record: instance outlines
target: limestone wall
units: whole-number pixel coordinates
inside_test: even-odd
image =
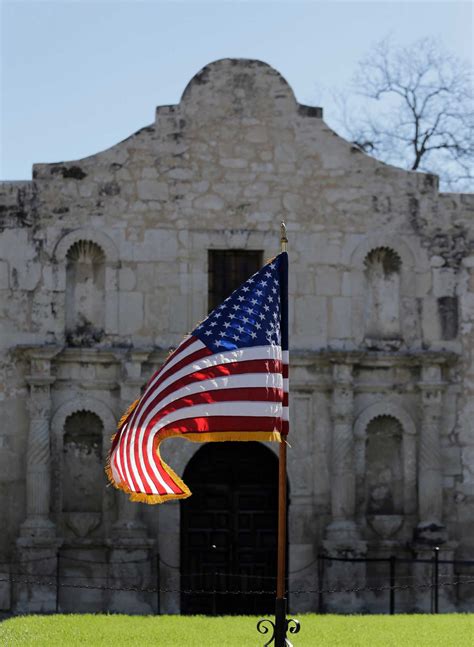
[[[104,449],[119,415],[163,357],[207,313],[208,249],[256,249],[268,258],[278,252],[279,220],[287,221],[291,255],[290,309],[293,356],[294,466],[289,468],[294,497],[290,517],[291,560],[300,568],[311,561],[325,540],[337,547],[341,520],[352,542],[366,542],[370,551],[387,540],[368,523],[365,512],[365,436],[370,421],[387,414],[401,425],[400,438],[393,432],[404,473],[403,526],[393,534],[400,545],[412,541],[417,525],[437,509],[428,491],[440,485],[441,511],[435,523],[447,523],[446,540],[458,556],[474,556],[474,433],[472,429],[474,266],[472,226],[473,195],[439,194],[437,177],[387,166],[358,151],[326,126],[320,109],[299,105],[284,78],[262,62],[228,59],[208,65],[190,81],[178,105],[158,107],[154,122],[111,148],[80,160],[34,165],[32,182],[0,182],[0,356],[2,429],[0,433],[0,521],[8,531],[0,536],[0,555],[11,558],[28,510],[26,473],[38,470],[30,445],[35,432],[31,410],[33,395],[40,398],[49,431],[42,442],[53,449],[40,468],[53,475],[51,492],[34,513],[57,523],[52,535],[71,536],[71,523],[61,517],[60,450],[66,417],[80,410],[95,413],[103,423]],[[109,536],[117,519],[125,524],[145,524],[155,539],[160,534],[150,511],[130,512],[104,489],[103,518],[84,533],[96,542]],[[335,458],[339,450],[346,465],[340,485]],[[163,527],[178,523],[171,512],[160,511]],[[176,460],[189,460],[189,451],[177,448]],[[301,584],[313,581],[303,573]]]

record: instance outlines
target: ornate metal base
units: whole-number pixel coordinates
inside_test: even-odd
[[[275,606],[275,623],[268,619],[262,619],[257,624],[257,629],[260,633],[265,635],[271,632],[270,637],[263,647],[269,647],[273,642],[275,647],[293,647],[292,643],[287,638],[287,633],[294,634],[300,632],[300,623],[294,619],[286,619],[286,613],[287,603],[286,598],[277,598]]]

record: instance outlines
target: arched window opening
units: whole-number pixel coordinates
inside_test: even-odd
[[[399,421],[391,416],[381,416],[372,420],[369,424],[366,431],[366,458],[365,493],[366,511],[368,515],[397,515],[403,513],[404,489],[402,454],[402,440],[403,430]]]
[[[105,485],[102,450],[103,424],[99,417],[92,412],[80,411],[69,416],[66,420],[64,430],[63,449],[62,482],[62,511],[68,513],[89,512],[98,513],[102,511],[103,489]]]
[[[100,341],[104,335],[105,315],[105,256],[101,248],[96,244],[90,241],[77,241],[69,250],[66,257],[66,330],[68,343],[73,346],[89,346]]]
[[[401,338],[400,327],[400,283],[401,259],[397,253],[387,247],[379,247],[369,252],[364,261],[366,282],[365,333],[366,342],[376,344],[376,340],[397,340]]]

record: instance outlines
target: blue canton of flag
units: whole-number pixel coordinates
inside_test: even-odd
[[[191,334],[199,338],[210,348],[215,352],[254,346],[273,345],[281,346],[280,312],[281,308],[280,299],[279,260],[278,258],[257,272],[237,289],[199,325],[194,330]]]

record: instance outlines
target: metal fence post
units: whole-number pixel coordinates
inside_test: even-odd
[[[217,574],[214,570],[213,577],[213,590],[212,597],[212,612],[213,616],[217,616],[217,588],[216,584],[217,580]]]
[[[161,580],[160,575],[160,556],[159,551],[156,555],[156,597],[157,610],[155,614],[160,615],[161,611],[160,587],[161,582],[159,581]]]
[[[439,613],[439,547],[436,546],[434,549],[434,613],[437,614]]]
[[[389,560],[390,566],[390,615],[394,615],[395,611],[395,576],[396,560],[396,556],[391,555]]]
[[[324,603],[323,596],[323,591],[324,569],[324,559],[319,553],[317,559],[318,581],[318,610],[320,614],[323,613],[323,607]]]
[[[57,554],[56,577],[56,613],[60,612],[59,611],[59,600],[60,578],[60,552],[58,548]]]

